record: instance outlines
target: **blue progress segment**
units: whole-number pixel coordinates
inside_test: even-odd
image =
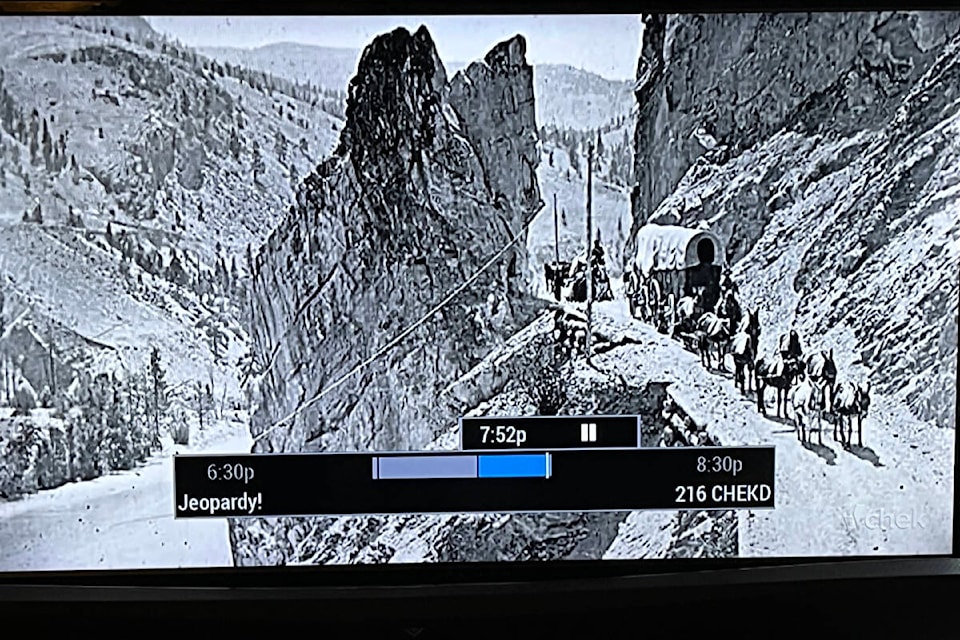
[[[548,454],[528,454],[524,455],[479,455],[478,478],[548,478]]]

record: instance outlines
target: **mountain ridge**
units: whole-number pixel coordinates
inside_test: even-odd
[[[539,98],[537,104],[537,121],[539,125],[552,124],[568,128],[595,129],[629,112],[633,106],[631,90],[634,81],[611,80],[571,64],[533,64],[535,91]],[[296,81],[309,81],[327,89],[345,92],[363,50],[296,43],[274,43],[250,49],[235,47],[202,47],[197,50],[215,59],[234,64],[242,64],[252,69],[265,71]],[[445,62],[444,66],[450,78],[469,65],[464,62]]]

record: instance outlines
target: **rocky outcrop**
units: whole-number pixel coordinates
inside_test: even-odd
[[[402,28],[376,38],[364,52],[350,86],[345,126],[337,150],[299,189],[296,202],[258,256],[251,303],[253,349],[262,369],[251,428],[257,452],[423,449],[458,418],[459,403],[440,399],[446,389],[511,334],[531,321],[536,310],[524,276],[526,227],[541,206],[535,172],[538,160],[531,67],[525,61],[525,41],[519,36],[498,45],[484,58],[449,80],[428,32],[424,27],[412,34]],[[292,550],[273,552],[249,543],[261,528],[283,542],[299,526],[295,520],[270,524],[250,521],[233,525],[234,548],[239,565],[290,561]]]
[[[877,393],[902,401],[920,418],[944,426],[955,426],[958,229],[956,218],[960,172],[957,167],[960,96],[955,88],[960,80],[960,13],[827,13],[806,15],[649,16],[638,73],[637,184],[633,200],[634,227],[677,214],[687,227],[705,222],[723,238],[746,304],[760,309],[765,341],[790,328],[799,330],[809,348],[835,348],[842,376],[871,379]]]

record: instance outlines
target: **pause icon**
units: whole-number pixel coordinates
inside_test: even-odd
[[[581,423],[581,442],[596,442],[597,438],[597,429],[595,423]]]

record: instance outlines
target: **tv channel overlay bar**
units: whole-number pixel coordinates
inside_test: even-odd
[[[175,455],[175,518],[216,517],[256,517],[463,513],[515,513],[711,509],[767,509],[775,507],[774,484],[775,452],[773,447],[695,447],[685,448],[561,449],[551,451],[497,452],[428,452],[200,455]]]
[[[590,449],[599,448],[635,448],[640,446],[642,422],[639,416],[580,416],[464,417],[460,419],[461,437],[461,451],[494,450]]]

